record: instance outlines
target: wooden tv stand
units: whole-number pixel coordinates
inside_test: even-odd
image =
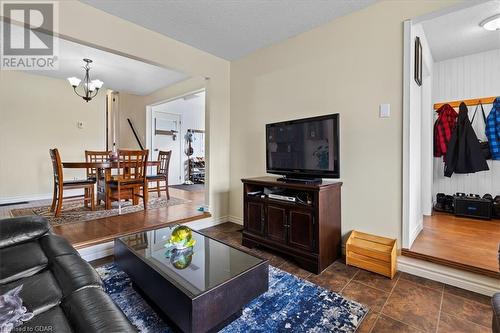
[[[285,254],[292,257],[304,268],[318,275],[337,259],[341,254],[341,182],[333,182],[318,184],[289,183],[280,181],[273,177],[259,177],[255,178],[243,179],[244,221],[242,244],[248,247],[262,246]],[[300,197],[298,201],[292,202],[270,198],[266,195],[251,195],[252,192],[264,191],[264,189],[270,189],[274,192],[284,191],[283,195]]]

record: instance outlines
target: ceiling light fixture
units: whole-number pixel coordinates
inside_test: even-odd
[[[85,71],[85,76],[83,80],[82,89],[83,91],[81,95],[77,90],[77,89],[82,81],[76,77],[72,77],[68,78],[68,80],[77,95],[81,97],[87,102],[93,99],[97,94],[100,88],[102,87],[103,83],[102,81],[96,79],[91,81],[89,75],[91,59],[84,58],[83,60],[86,64],[82,67]]]
[[[480,26],[487,30],[491,31],[500,30],[500,14],[498,14],[493,16],[492,16],[484,20],[480,23]]]

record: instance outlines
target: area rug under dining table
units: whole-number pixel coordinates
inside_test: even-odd
[[[12,209],[10,213],[12,217],[31,215],[38,215],[47,218],[52,226],[64,225],[94,220],[102,218],[110,217],[119,215],[118,202],[113,202],[111,209],[106,210],[103,205],[96,206],[93,211],[86,207],[80,202],[65,202],[60,215],[56,218],[53,212],[50,212],[50,205],[43,205],[35,207],[31,207]],[[169,200],[164,196],[158,197],[154,194],[148,199],[148,209],[154,209],[173,206],[191,202],[191,201],[171,196]],[[125,201],[121,203],[122,207],[122,215],[145,210],[143,204],[134,205],[129,201]]]
[[[249,332],[354,332],[369,310],[367,306],[345,298],[334,292],[325,289],[272,266],[269,266],[269,290],[264,294],[250,302],[243,310],[241,316],[220,331],[224,333]],[[141,332],[167,333],[172,331],[161,318],[132,287],[129,277],[114,264],[109,264],[96,268],[103,281],[107,292],[128,318]]]

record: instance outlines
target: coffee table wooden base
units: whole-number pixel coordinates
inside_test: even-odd
[[[150,299],[148,295],[146,295],[135,283],[131,283],[133,288],[153,309],[160,317],[169,327],[172,331],[177,332],[183,332],[169,317],[165,315],[159,307],[157,307],[155,303]],[[219,332],[223,328],[228,325],[235,320],[239,318],[242,314],[242,309],[238,311],[221,323],[208,331],[210,333],[214,333]]]
[[[175,329],[185,332],[210,332],[220,329],[241,315],[241,309],[253,299],[267,291],[268,287],[268,262],[265,261],[238,275],[194,297],[189,296],[160,272],[156,270],[133,253],[120,239],[115,239],[115,262],[130,278],[137,289],[146,297],[150,304],[154,304],[160,313],[164,314]]]

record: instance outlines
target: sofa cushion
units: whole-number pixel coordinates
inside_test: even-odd
[[[37,241],[31,241],[33,242],[24,243],[0,249],[0,285],[14,281],[21,278],[28,277],[42,270],[47,267],[48,260]]]
[[[20,326],[15,328],[12,332],[54,332],[52,333],[60,332],[69,333],[73,331],[67,319],[66,318],[65,314],[59,306],[57,306],[34,317]],[[83,330],[79,332],[91,332],[88,330]]]
[[[62,294],[56,281],[50,271],[46,270],[44,272],[0,286],[0,295],[21,285],[23,285],[19,295],[23,302],[23,306],[27,308],[28,312],[32,312],[35,316],[56,306],[61,302]]]
[[[45,254],[51,262],[53,258],[62,255],[73,254],[78,255],[78,252],[71,246],[67,240],[62,237],[55,235],[51,234],[47,234],[39,239],[40,244]]]
[[[51,270],[57,281],[65,298],[75,291],[88,286],[93,286],[102,288],[102,282],[96,271],[85,261],[77,255],[71,254],[69,255],[64,255],[56,257],[51,262]]]
[[[4,219],[0,220],[0,249],[3,248],[31,240],[39,237],[45,234],[49,231],[49,225],[48,220],[40,216],[25,216],[23,217],[19,217]]]
[[[111,299],[102,289],[96,288],[85,288],[75,292],[65,299],[61,305],[66,315],[72,324],[75,331],[80,332],[112,333],[137,332],[137,331]]]

